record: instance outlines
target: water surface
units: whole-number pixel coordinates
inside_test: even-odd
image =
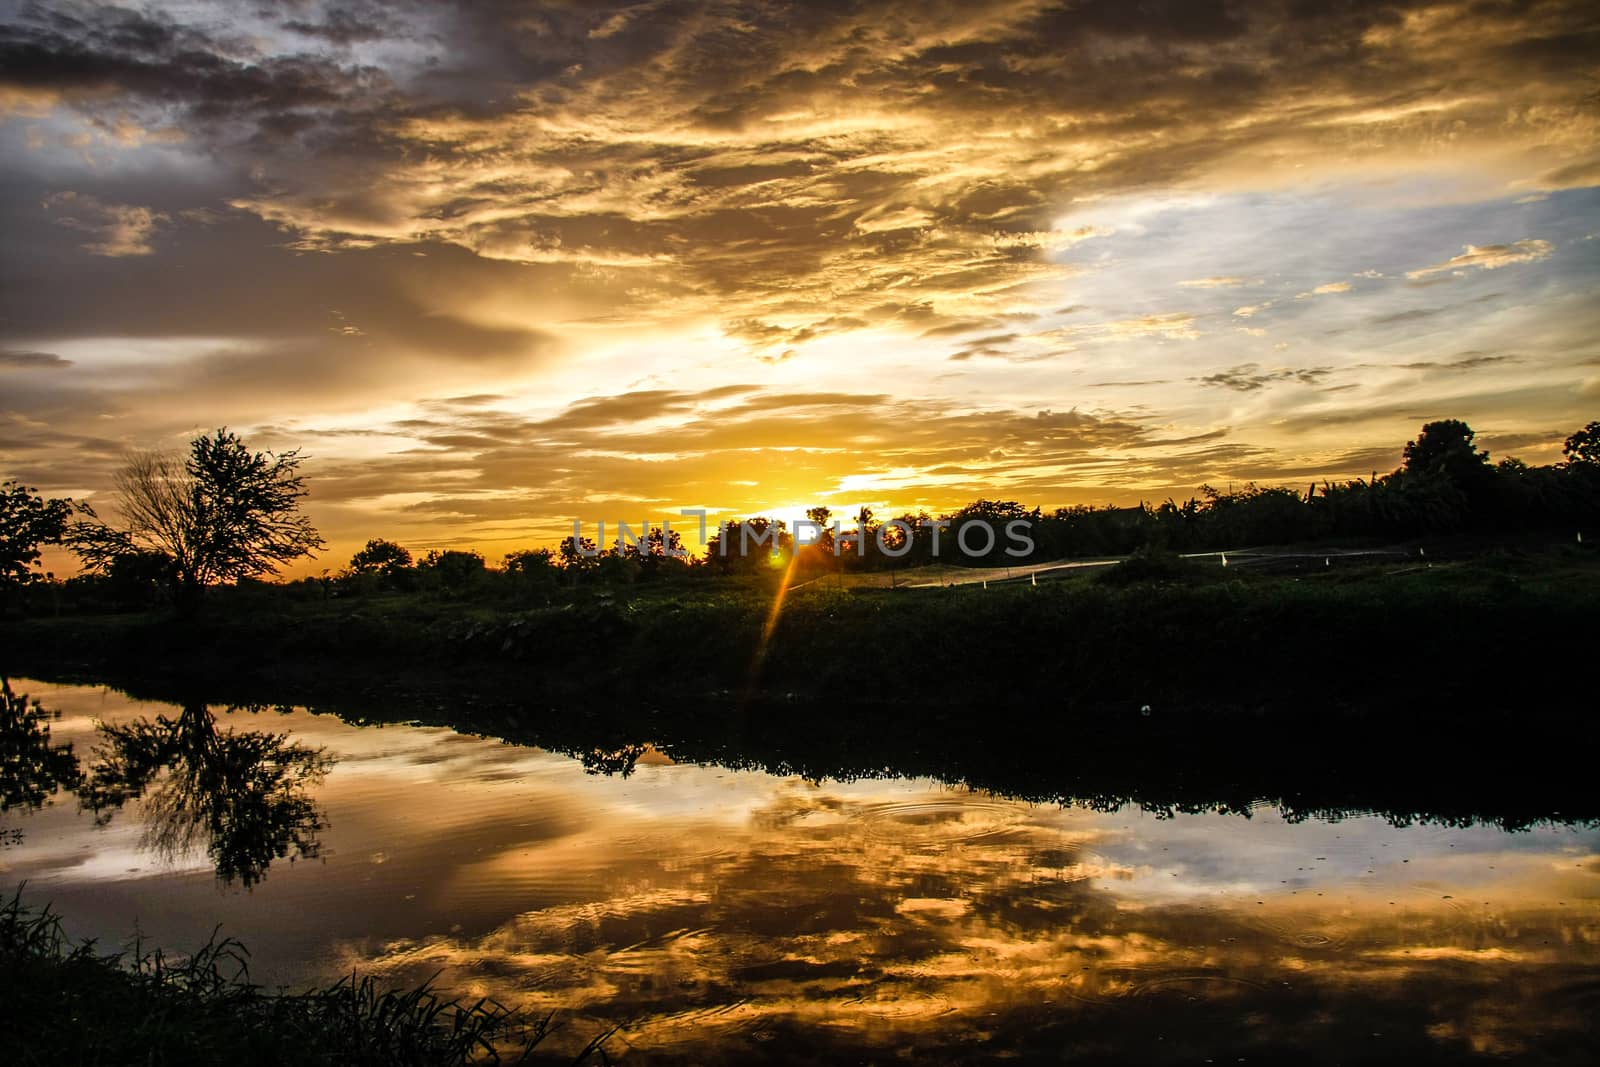
[[[217,924],[250,947],[254,980],[297,987],[359,970],[410,983],[436,975],[446,988],[558,1014],[557,1049],[619,1026],[606,1048],[624,1062],[965,1062],[1072,1057],[1184,1062],[1291,1055],[1302,1061],[1481,1056],[1592,1062],[1600,992],[1600,831],[1548,822],[1515,833],[1487,825],[1396,824],[1369,814],[1291,822],[1270,805],[1241,814],[1155,814],[1027,803],[918,778],[833,782],[678,763],[649,745],[586,761],[430,726],[360,726],[297,709],[252,711],[139,703],[111,690],[11,682],[62,715],[50,723],[52,745],[71,744],[86,779],[35,804],[12,789],[1,822],[0,883],[58,907],[73,932],[116,945],[133,933],[172,950],[203,943]]]

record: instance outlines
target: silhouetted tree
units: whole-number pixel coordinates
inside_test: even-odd
[[[40,577],[34,569],[41,557],[40,546],[61,543],[72,513],[72,501],[61,499],[44,499],[33,489],[12,479],[0,484],[0,612],[6,608],[15,589]]]
[[[870,506],[862,505],[855,516],[855,529],[852,533],[850,555],[857,567],[871,567],[878,561],[874,539],[877,525],[874,521],[874,511]]]
[[[794,538],[782,520],[759,516],[744,520],[728,520],[708,539],[706,561],[717,573],[751,572],[763,568],[770,569],[774,563],[787,561],[794,550]]]
[[[596,569],[599,564],[599,551],[595,542],[589,538],[577,538],[569,535],[558,544],[558,557],[561,568],[573,586],[577,584],[580,574]]]
[[[1020,558],[1007,555],[1005,551],[1010,545],[1006,530],[1009,523],[1016,520],[1030,521],[1039,519],[1038,509],[1030,510],[1015,501],[1001,501],[980,499],[963,507],[953,516],[949,530],[941,540],[941,558],[965,566],[987,563],[994,564],[1020,562]],[[989,532],[963,533],[970,526],[985,526]],[[971,553],[961,547],[964,541]]]
[[[476,552],[457,550],[430,550],[417,566],[419,574],[439,588],[452,592],[463,592],[477,585],[487,572],[484,558]]]
[[[1566,439],[1563,449],[1563,453],[1569,463],[1600,467],[1600,421],[1592,421],[1583,428],[1575,432]]]
[[[664,530],[660,526],[650,528],[641,544],[629,544],[624,554],[638,563],[640,577],[647,580],[659,580],[676,574],[688,568],[688,561],[681,535],[678,530]]]
[[[104,571],[104,587],[118,607],[142,610],[156,605],[172,590],[176,582],[176,575],[171,559],[164,554],[156,551],[136,549],[114,557]]]
[[[1403,453],[1403,468],[1408,473],[1444,473],[1458,486],[1465,486],[1488,469],[1488,452],[1474,449],[1474,431],[1462,420],[1448,419],[1426,423],[1416,439],[1406,444]]]
[[[353,555],[349,564],[352,574],[379,574],[385,577],[393,577],[400,571],[408,569],[412,566],[412,557],[409,551],[397,543],[381,539],[368,540],[364,547]]]
[[[514,574],[537,575],[553,571],[557,566],[554,555],[550,550],[541,548],[534,550],[523,550],[507,554],[504,558],[506,572]]]
[[[635,583],[643,573],[643,567],[637,555],[615,549],[603,552],[599,557],[596,573],[600,581],[608,585],[625,585]]]
[[[560,572],[555,555],[547,548],[509,552],[504,558],[504,572],[510,589],[523,596],[548,591],[556,585]]]
[[[1224,548],[1240,544],[1288,543],[1313,533],[1314,519],[1297,491],[1282,487],[1261,487],[1250,481],[1241,489],[1221,492],[1207,485],[1200,488],[1205,501],[1193,515],[1192,529],[1194,536],[1186,543],[1206,547]]]
[[[105,572],[117,558],[139,551],[160,553],[170,559],[181,602],[190,604],[205,586],[275,573],[279,565],[311,554],[324,543],[298,506],[306,495],[296,450],[278,454],[250,451],[239,437],[224,428],[192,440],[187,460],[155,452],[134,453],[114,478],[122,525],[116,528],[101,522],[91,508],[83,508],[90,520],[77,522],[69,531],[68,541],[90,571]]]

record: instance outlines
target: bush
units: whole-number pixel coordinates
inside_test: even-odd
[[[1125,586],[1138,583],[1190,580],[1209,575],[1204,569],[1172,552],[1152,546],[1143,546],[1120,562],[1097,575],[1097,581],[1111,586]]]

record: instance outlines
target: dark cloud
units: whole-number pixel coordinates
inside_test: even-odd
[[[292,18],[281,23],[283,28],[307,37],[318,38],[340,46],[382,39],[400,28],[382,4],[350,2],[328,6],[321,14],[320,19]]]
[[[291,44],[269,48],[258,35],[117,8],[34,9],[0,35],[0,85],[60,94],[93,113],[140,105],[185,112],[211,146],[254,176],[242,200],[321,247],[432,236],[496,257],[529,262],[600,262],[630,276],[630,289],[667,299],[792,293],[796,304],[815,307],[821,296],[859,316],[889,286],[939,296],[1034,278],[1048,244],[1016,239],[1049,231],[1062,204],[1082,195],[1169,182],[1251,146],[1337,140],[1342,118],[1465,87],[1456,72],[1503,80],[1529,102],[1570,98],[1541,66],[1593,36],[1596,19],[1577,3],[1472,6],[1469,31],[1445,35],[1412,28],[1431,6],[1407,1],[1332,5],[1088,1],[1040,8],[890,0],[882,5],[766,3],[600,3],[589,5],[292,5],[275,23],[312,42],[414,44],[382,71]],[[1499,131],[1501,109],[1455,115],[1467,130]],[[875,127],[837,122],[867,104]],[[982,133],[1015,130],[1019,137],[985,146]],[[1392,121],[1384,137],[1405,139]]]
[[[388,80],[377,69],[343,66],[329,59],[305,54],[261,55],[246,41],[222,38],[172,20],[164,14],[116,7],[72,5],[59,9],[30,8],[31,19],[0,25],[0,84],[23,92],[55,92],[88,107],[110,100],[114,105],[140,101],[179,108],[196,121],[267,117],[301,109],[351,105],[382,91]]]
[[[1019,339],[1022,335],[1012,332],[978,338],[968,343],[947,358],[952,361],[963,361],[978,357],[1006,359],[1013,358],[1014,353],[1010,347],[1011,343]]]
[[[1449,309],[1443,308],[1418,308],[1380,315],[1369,320],[1372,325],[1393,325],[1422,320],[1435,317],[1444,313]]]
[[[1221,372],[1191,379],[1203,385],[1217,386],[1244,392],[1256,391],[1278,382],[1294,382],[1306,385],[1317,385],[1333,371],[1331,367],[1322,367],[1294,369],[1286,368],[1265,369],[1252,363],[1237,366]]]
[[[237,210],[217,215],[209,222],[174,220],[163,235],[161,255],[77,258],[42,226],[25,193],[0,208],[0,220],[11,225],[11,246],[24,255],[0,265],[0,338],[232,338],[237,349],[290,342],[323,353],[331,363],[380,374],[383,361],[417,359],[524,366],[548,353],[553,339],[537,329],[472,321],[451,309],[452,298],[509,292],[553,277],[551,271],[484,260],[453,245],[410,244],[350,250],[336,256],[301,253],[286,245],[280,232]],[[70,271],[70,286],[58,280]],[[62,201],[67,210],[79,201]]]
[[[1141,387],[1146,386],[1167,384],[1169,379],[1146,379],[1142,380],[1112,381],[1091,383],[1090,388]]]
[[[1397,364],[1397,368],[1409,370],[1431,370],[1468,371],[1511,363],[1521,362],[1516,356],[1476,353],[1463,355],[1453,360],[1433,361],[1419,361]]]
[[[49,369],[64,368],[72,365],[72,361],[51,353],[35,351],[0,350],[0,369]]]

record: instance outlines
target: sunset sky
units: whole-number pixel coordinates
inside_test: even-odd
[[[1600,11],[1584,2],[1360,3],[1068,2],[541,3],[179,2],[140,7],[0,2],[0,472],[57,495],[101,498],[127,449],[180,447],[196,432],[227,424],[258,448],[302,448],[315,520],[331,548],[298,574],[340,564],[369,536],[500,554],[561,538],[574,518],[639,521],[697,507],[730,517],[806,506],[940,511],[983,495],[1048,505],[1185,498],[1204,482],[1305,482],[1393,469],[1402,443],[1428,418],[1465,417],[1494,455],[1558,461],[1562,437],[1600,414]]]

